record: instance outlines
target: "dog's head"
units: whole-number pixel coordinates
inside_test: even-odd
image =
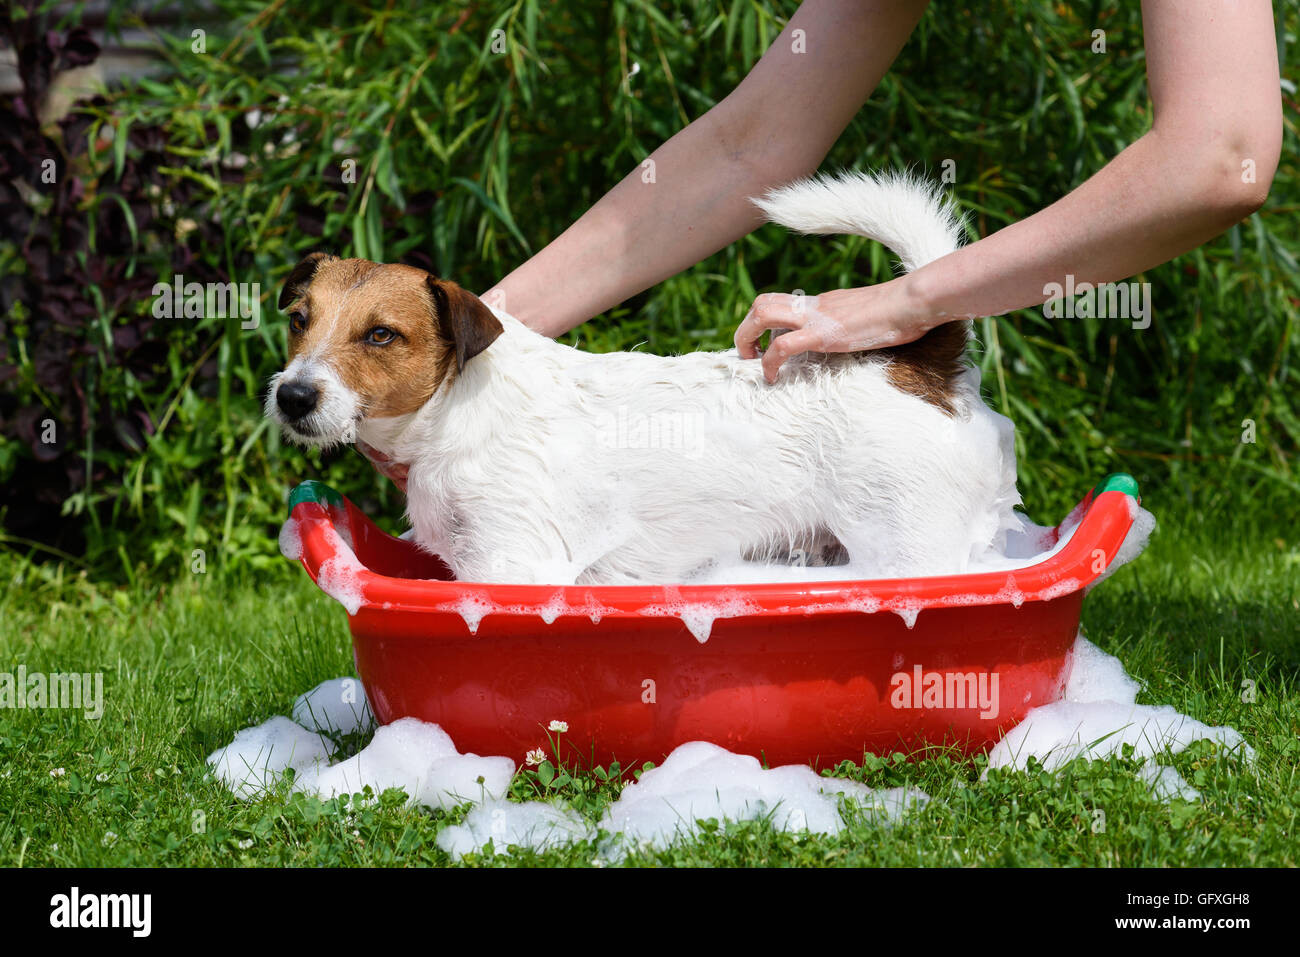
[[[354,441],[358,424],[367,419],[395,417],[416,411],[502,332],[504,327],[481,300],[452,282],[438,279],[417,268],[313,253],[301,261],[286,278],[277,306],[289,316],[289,363],[271,379],[265,413],[281,425],[287,436],[303,445],[327,446]]]

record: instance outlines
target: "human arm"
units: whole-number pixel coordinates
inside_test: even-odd
[[[734,337],[742,356],[754,358],[761,333],[775,327],[795,330],[777,338],[763,355],[764,374],[774,382],[781,363],[804,351],[853,351],[910,342],[944,321],[997,314],[1038,305],[1048,298],[1048,285],[1073,274],[1076,282],[1115,282],[1170,260],[1219,234],[1263,205],[1279,160],[1282,130],[1279,74],[1271,7],[1266,0],[1206,0],[1192,4],[1166,0],[1143,0],[1143,19],[1150,91],[1154,112],[1152,128],[1071,193],[1039,212],[900,278],[869,287],[832,291],[818,296],[814,309],[786,294],[760,295]]]
[[[759,62],[732,93],[653,152],[654,183],[645,182],[642,166],[632,172],[555,240],[486,293],[484,299],[502,307],[534,329],[557,336],[640,291],[708,257],[758,227],[763,220],[749,198],[814,170],[883,76],[924,11],[928,0],[805,0]]]

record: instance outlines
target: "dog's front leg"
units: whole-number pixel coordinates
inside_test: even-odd
[[[516,554],[500,553],[487,554],[483,553],[472,558],[454,559],[449,562],[459,581],[500,584],[574,584],[572,580],[557,581],[555,575],[547,575],[543,569],[553,563],[542,565]]]
[[[455,573],[458,580],[502,584],[543,584],[570,585],[576,583],[576,573],[572,570],[563,541],[532,534],[515,526],[518,533],[507,540],[501,533],[501,528],[497,525],[478,536],[475,529],[464,529],[455,537],[449,550],[448,563]]]
[[[485,481],[479,476],[472,480],[455,476],[432,484],[428,479],[431,469],[411,468],[407,508],[417,541],[449,565],[457,580],[501,584],[575,584],[578,570],[574,570],[559,525],[550,518],[554,510],[543,507],[523,495],[505,495],[496,483],[493,495],[445,494],[448,487],[473,489]]]

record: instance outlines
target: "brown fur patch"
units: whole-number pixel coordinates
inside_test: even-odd
[[[954,321],[935,327],[922,337],[910,343],[878,350],[872,354],[888,358],[887,374],[891,383],[901,391],[918,397],[940,409],[950,416],[956,413],[953,403],[955,382],[966,367],[964,359],[968,342],[969,323],[965,321]]]

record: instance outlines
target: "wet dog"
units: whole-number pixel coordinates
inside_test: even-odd
[[[265,410],[294,442],[322,446],[361,441],[408,467],[408,514],[417,542],[444,558],[459,579],[490,582],[631,584],[681,582],[717,561],[842,550],[869,575],[883,577],[955,573],[1014,523],[1015,465],[1011,424],[983,404],[977,371],[964,363],[969,322],[946,323],[910,345],[857,354],[810,354],[787,363],[775,385],[765,382],[759,361],[741,359],[734,350],[663,357],[642,353],[590,354],[553,342],[453,283],[415,268],[315,254],[293,268],[279,298],[289,317],[290,362],[272,381]],[[801,232],[853,232],[886,243],[911,270],[958,247],[959,221],[935,191],[908,178],[855,175],[795,183],[757,201],[769,218]]]

